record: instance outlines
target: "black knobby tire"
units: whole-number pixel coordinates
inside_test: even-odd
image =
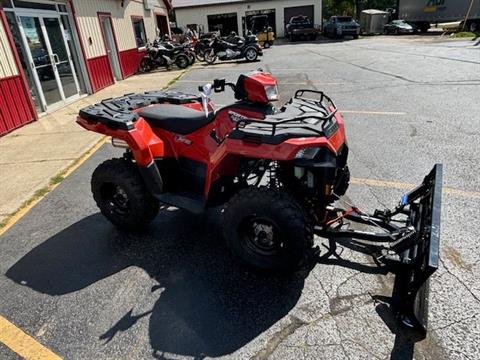
[[[115,225],[121,228],[132,230],[138,230],[147,226],[155,217],[158,213],[159,209],[159,202],[149,193],[139,172],[135,165],[129,161],[124,159],[111,159],[104,162],[97,167],[92,175],[91,184],[91,188],[95,202],[104,216]]]
[[[251,187],[242,190],[227,203],[224,211],[223,226],[223,233],[227,244],[235,255],[248,265],[256,269],[266,271],[287,271],[295,270],[309,254],[313,246],[313,233],[312,224],[307,214],[303,209],[290,195],[272,189]]]

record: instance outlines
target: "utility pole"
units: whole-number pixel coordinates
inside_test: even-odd
[[[466,14],[465,18],[463,22],[462,29],[461,28],[462,32],[464,30],[470,14],[471,10],[473,6],[473,4],[475,0],[471,0],[469,7]]]

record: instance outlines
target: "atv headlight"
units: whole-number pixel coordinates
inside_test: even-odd
[[[296,159],[304,159],[311,160],[315,158],[320,151],[320,148],[310,147],[308,148],[306,148],[299,150],[295,156]]]
[[[279,100],[278,89],[277,85],[272,85],[274,86],[265,86],[265,90],[267,98],[270,101],[275,101]]]

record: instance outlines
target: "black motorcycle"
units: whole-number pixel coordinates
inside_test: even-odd
[[[159,67],[165,67],[169,69],[171,65],[175,64],[179,69],[184,69],[191,64],[191,58],[186,52],[183,46],[174,46],[155,39],[154,44],[147,44],[147,49],[145,55],[140,64],[139,70],[142,72],[149,72],[154,70]]]
[[[187,56],[189,60],[189,65],[193,65],[195,63],[196,59],[196,55],[192,45],[191,41],[189,40],[181,44],[178,44],[173,42],[169,40],[165,40],[167,41],[162,41],[160,44],[169,50],[179,50],[185,53]]]
[[[210,36],[203,35],[197,40],[194,46],[194,50],[196,57],[197,61],[205,61],[204,54],[205,50],[208,49],[212,40],[212,37]]]
[[[261,49],[255,36],[251,35],[244,38],[237,37],[234,43],[229,42],[217,36],[211,40],[208,48],[204,52],[204,56],[206,64],[213,64],[218,59],[222,61],[240,59],[245,59],[249,62],[256,61],[258,57],[263,55],[262,49]]]

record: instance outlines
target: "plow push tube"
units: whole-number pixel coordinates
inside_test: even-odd
[[[393,311],[402,324],[408,328],[413,329],[416,337],[421,340],[426,336],[428,319],[429,283],[430,276],[438,269],[439,259],[441,201],[443,168],[441,164],[436,164],[432,171],[426,176],[422,184],[403,196],[398,206],[392,210],[376,210],[373,216],[365,214],[353,207],[347,210],[337,209],[330,209],[330,220],[324,225],[315,227],[316,234],[334,241],[339,238],[348,239],[353,242],[371,246],[383,253],[378,259],[392,266],[391,270],[395,275],[395,281],[390,304]],[[353,223],[362,224],[372,226],[382,231],[376,232],[362,231],[348,228]],[[348,225],[343,221],[348,219]]]

